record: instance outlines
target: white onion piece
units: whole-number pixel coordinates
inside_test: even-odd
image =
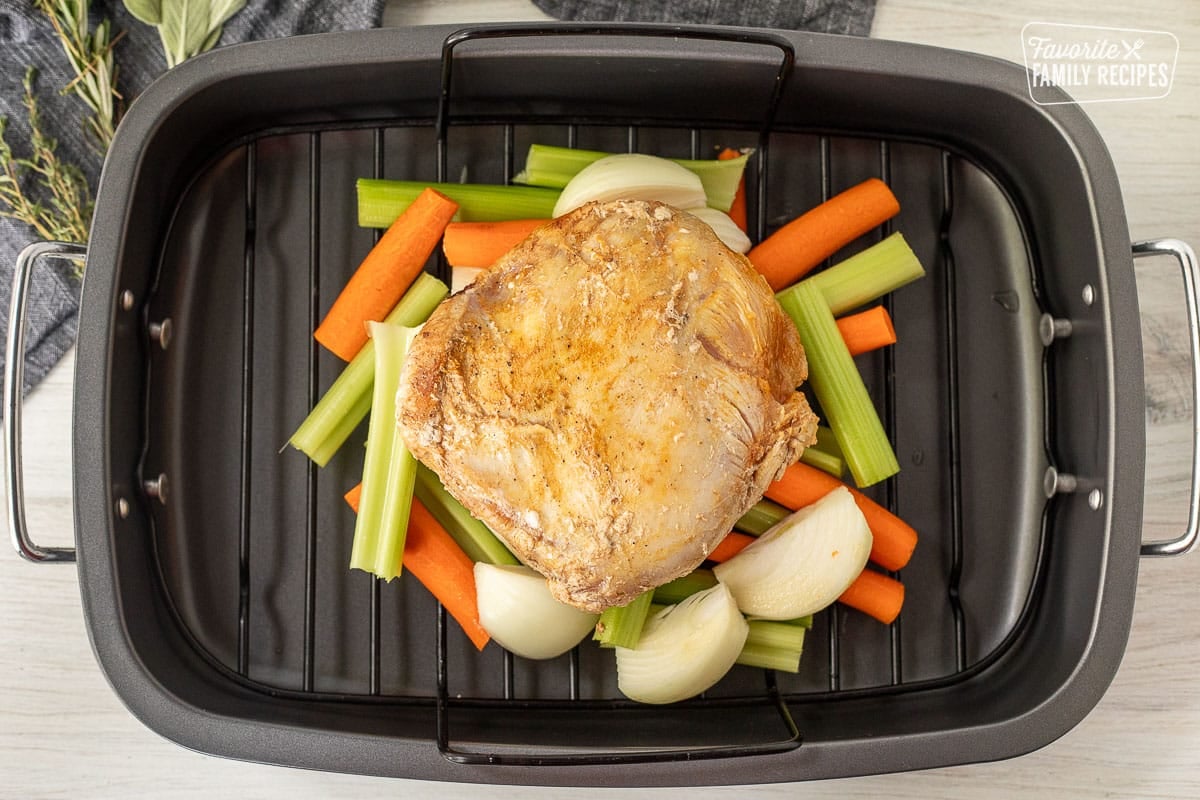
[[[728,214],[717,209],[706,207],[686,208],[687,213],[694,215],[709,225],[725,245],[735,252],[746,253],[751,249],[751,242],[746,233],[742,231]]]
[[[554,207],[553,215],[557,217],[572,211],[589,202],[623,199],[659,201],[679,208],[703,207],[707,202],[702,182],[696,174],[670,160],[643,154],[617,154],[599,159],[585,167],[572,178],[563,189]]]
[[[773,620],[786,620],[818,612],[833,603],[858,576],[866,564],[872,544],[872,536],[866,521],[849,491],[840,486],[818,501],[786,517],[731,559],[713,568],[718,580],[728,585],[740,608],[746,615]]]
[[[480,623],[493,639],[512,653],[529,659],[549,659],[565,653],[594,629],[599,616],[585,612],[556,600],[551,594],[546,579],[530,567],[519,565],[496,565],[477,562],[474,567]]]
[[[483,272],[485,268],[454,266],[452,269],[452,279],[451,292],[456,293],[470,285]]]
[[[655,614],[647,620],[636,649],[615,647],[619,689],[624,695],[636,701],[653,704],[673,703],[694,696],[708,689],[724,676],[735,662],[745,642],[749,627],[727,587],[717,584]]]

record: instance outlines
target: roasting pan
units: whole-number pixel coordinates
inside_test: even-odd
[[[1084,718],[1118,669],[1131,619],[1139,552],[1181,553],[1196,540],[1197,487],[1186,532],[1173,542],[1142,545],[1144,382],[1132,251],[1174,253],[1183,267],[1195,362],[1195,259],[1181,242],[1130,244],[1115,171],[1101,140],[1078,106],[1033,104],[1022,68],[992,58],[893,42],[745,29],[569,24],[529,26],[387,29],[225,47],[170,71],[132,105],[113,142],[100,185],[83,286],[74,399],[75,550],[42,548],[29,541],[20,504],[20,324],[11,326],[6,407],[11,513],[18,548],[34,561],[77,560],[88,631],[101,667],[122,701],[150,728],[191,749],[234,758],[336,771],[465,782],[621,786],[776,782],[859,775],[1006,758],[1044,746]],[[889,298],[900,343],[860,362],[904,469],[871,493],[918,528],[922,542],[902,577],[909,591],[901,619],[886,627],[837,606],[817,617],[797,676],[738,667],[703,698],[658,708],[622,700],[610,655],[586,643],[549,663],[516,659],[493,644],[479,654],[417,583],[402,579],[387,586],[346,568],[354,521],[340,499],[361,464],[352,442],[322,471],[282,445],[339,368],[308,335],[374,237],[354,222],[356,177],[507,181],[531,141],[696,158],[723,146],[757,148],[748,177],[751,223],[759,236],[842,188],[873,175],[890,182],[904,210],[874,238],[902,230],[930,274]],[[48,243],[27,251],[18,270],[12,319],[19,320],[28,273],[39,256],[82,257]]]

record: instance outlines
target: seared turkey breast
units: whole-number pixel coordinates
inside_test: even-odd
[[[815,438],[816,418],[798,387],[807,376],[807,364],[797,333],[748,259],[730,250],[696,217],[655,202],[615,201],[586,205],[543,226],[435,311],[413,343],[400,381],[398,423],[402,437],[415,456],[438,474],[451,494],[494,531],[521,560],[547,576],[556,598],[590,612],[626,603],[642,592],[693,570],[771,483]]]

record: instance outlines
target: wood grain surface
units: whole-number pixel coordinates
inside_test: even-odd
[[[193,798],[399,797],[541,798],[594,796],[595,791],[467,786],[325,774],[233,762],[186,751],[149,731],[123,708],[96,667],[83,621],[74,568],[26,564],[10,552],[0,552],[0,798]],[[1132,629],[1123,665],[1107,693],[1089,717],[1060,740],[1030,755],[1004,762],[842,781],[688,790],[691,797],[991,798],[1200,798],[1200,614],[1196,613],[1200,582],[1200,554],[1174,559],[1142,560]],[[1020,62],[1020,29],[1030,20],[1145,28],[1175,33],[1181,45],[1173,88],[1164,99],[1090,105],[1087,109],[1111,151],[1118,170],[1133,239],[1172,236],[1200,245],[1200,6],[1191,0],[1022,2],[999,1],[969,6],[943,0],[880,0],[873,35],[984,53]],[[1190,474],[1191,379],[1180,280],[1172,263],[1156,258],[1137,265],[1145,344],[1148,452],[1145,538],[1173,536],[1185,522]],[[26,475],[30,526],[44,544],[71,542],[70,437],[72,356],[68,357],[30,397],[26,406]],[[544,16],[524,0],[474,0],[462,3],[391,0],[387,24],[540,18]],[[611,790],[604,797],[666,797],[681,794],[664,790]]]

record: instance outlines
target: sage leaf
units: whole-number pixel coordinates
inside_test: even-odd
[[[211,4],[205,0],[162,0],[162,18],[160,28],[169,67],[174,67],[199,51],[210,34],[209,20]]]
[[[161,23],[162,17],[162,0],[124,0],[124,4],[128,12],[138,20],[148,25],[157,25]]]
[[[205,52],[213,48],[219,40],[222,32],[222,27],[218,27],[210,31],[208,39],[202,44],[199,52]]]
[[[209,0],[210,4],[209,31],[218,31],[218,37],[222,25],[246,5],[246,0]],[[209,45],[205,50],[210,49],[214,45]]]
[[[191,57],[214,47],[220,39],[223,24],[245,7],[247,0],[123,0],[132,15],[141,21],[157,28],[162,44],[168,67],[174,67]],[[59,0],[63,2],[72,2],[76,0]]]

